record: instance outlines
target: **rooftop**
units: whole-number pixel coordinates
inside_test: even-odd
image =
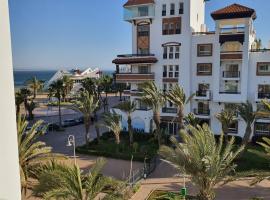
[[[151,4],[155,3],[154,0],[128,0],[124,5],[124,7],[131,6],[140,5],[147,4]]]
[[[256,12],[254,9],[238,4],[235,3],[235,4],[230,5],[224,8],[218,10],[211,13],[212,18],[215,20],[224,19],[241,18],[246,18],[250,17],[254,19],[256,19]]]

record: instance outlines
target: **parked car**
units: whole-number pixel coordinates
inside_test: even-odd
[[[60,128],[58,124],[54,123],[49,123],[48,126],[48,131],[56,131],[60,130]]]
[[[77,120],[75,119],[66,119],[68,120],[64,120],[63,123],[63,127],[66,127],[75,126],[79,124]]]

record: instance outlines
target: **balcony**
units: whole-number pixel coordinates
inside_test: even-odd
[[[223,60],[242,60],[243,56],[243,52],[241,51],[221,51],[220,54],[220,59]]]
[[[240,78],[240,71],[223,71],[222,76],[223,79],[226,80],[239,80]]]
[[[211,91],[207,90],[198,90],[200,91],[196,91],[196,93],[194,97],[195,100],[211,100]]]
[[[176,114],[177,112],[177,108],[171,108],[166,107],[162,108],[162,110],[163,113]]]
[[[223,27],[225,28],[220,28],[220,33],[221,35],[234,34],[243,34],[245,31],[245,27]]]
[[[154,5],[140,5],[142,6],[138,6],[126,7],[124,9],[124,20],[130,22],[134,21],[132,20],[145,19],[153,19],[155,16],[155,9]]]
[[[118,55],[117,58],[112,61],[113,63],[117,65],[126,64],[152,64],[157,62],[158,61],[154,54],[126,54],[124,55]]]
[[[116,74],[116,82],[119,83],[138,83],[148,81],[153,81],[155,80],[155,76],[154,73],[120,73]]]
[[[193,111],[196,117],[198,118],[205,119],[209,119],[210,117],[210,109],[194,109],[194,111]]]

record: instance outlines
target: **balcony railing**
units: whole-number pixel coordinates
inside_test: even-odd
[[[209,91],[207,90],[198,90],[200,91],[196,91],[196,96],[199,97],[207,97]]]
[[[241,92],[239,91],[227,90],[229,91],[221,91],[218,93],[223,94],[241,94]]]
[[[165,113],[175,113],[173,114],[177,113],[177,108],[170,108],[164,107],[163,109],[162,107],[162,112]]]
[[[258,95],[258,99],[266,99],[264,98],[270,99],[270,93],[263,92],[259,92]]]
[[[209,116],[210,114],[210,109],[194,109],[194,114],[197,115]]]
[[[155,56],[155,54],[151,54],[149,53],[147,54],[129,54],[117,55],[117,57],[121,58],[125,58],[140,57],[151,57]]]
[[[153,18],[155,15],[155,9],[154,5],[150,5],[146,6],[139,6],[129,7],[124,9],[124,20],[129,21],[136,19],[149,18]]]
[[[240,71],[223,71],[223,78],[240,78]]]
[[[233,34],[244,33],[245,31],[245,27],[230,27],[228,28],[220,28],[220,34]]]

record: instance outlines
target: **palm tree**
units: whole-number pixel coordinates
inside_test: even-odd
[[[187,129],[193,134],[187,134],[187,130],[181,130],[181,136],[183,139],[183,143],[178,143],[177,139],[172,136],[171,140],[175,147],[176,148],[171,148],[163,145],[159,153],[172,164],[183,172],[191,176],[192,183],[196,185],[199,190],[198,199],[201,200],[213,200],[215,197],[214,187],[219,183],[223,181],[226,176],[233,172],[236,166],[233,162],[243,149],[243,146],[235,150],[234,144],[235,140],[233,136],[228,143],[224,144],[223,139],[223,132],[220,137],[219,142],[216,141],[213,133],[208,125],[204,124],[203,127],[197,126],[196,128],[188,125]]]
[[[109,112],[104,114],[104,123],[103,125],[109,129],[111,131],[112,131],[115,137],[116,144],[119,145],[120,143],[121,124],[120,123],[120,116],[115,113],[116,112],[110,113]]]
[[[245,102],[247,103],[242,103],[239,107],[238,105],[238,110],[237,108],[239,114],[245,122],[246,124],[246,129],[245,134],[243,138],[242,143],[243,145],[247,145],[250,139],[252,132],[252,124],[254,123],[256,116],[256,112],[253,111],[253,107],[251,103],[249,102]]]
[[[216,115],[217,120],[218,119],[222,126],[222,130],[225,135],[225,138],[227,141],[228,137],[229,129],[232,124],[236,122],[237,122],[237,118],[234,111],[230,109],[225,109],[227,110],[222,110],[221,112]]]
[[[97,88],[95,79],[91,78],[87,78],[83,80],[81,84],[84,90],[88,91],[88,93],[93,95],[98,96],[97,93]]]
[[[190,101],[193,96],[193,94],[191,97],[187,98],[184,91],[182,87],[181,88],[178,84],[174,87],[167,93],[166,98],[175,105],[177,106],[178,110],[178,121],[180,129],[181,130],[184,126],[183,127],[184,111],[184,106]]]
[[[116,83],[116,88],[118,93],[119,92],[120,99],[118,100],[122,101],[122,95],[124,91],[127,87],[126,83]]]
[[[161,144],[161,136],[162,132],[160,128],[161,119],[160,114],[160,112],[162,108],[165,104],[165,96],[163,95],[163,91],[157,88],[157,87],[153,81],[149,81],[142,84],[141,87],[143,92],[142,96],[142,100],[146,105],[150,106],[153,110],[153,119],[156,125],[156,134],[158,139],[159,147]]]
[[[20,173],[21,179],[21,183],[22,191],[26,192],[30,186],[29,177],[34,176],[35,170],[42,162],[52,158],[52,157],[57,155],[51,153],[52,148],[45,145],[47,144],[38,140],[39,137],[45,133],[46,127],[41,128],[43,121],[39,121],[35,123],[29,131],[26,130],[29,122],[25,121],[20,115],[18,116],[17,125],[18,148],[19,156]]]
[[[132,113],[136,110],[136,105],[135,101],[126,101],[122,103],[121,103],[117,106],[115,107],[121,110],[123,112],[127,114],[127,118],[128,118],[127,120],[129,136],[130,142],[130,146],[132,146],[133,142],[133,135],[132,120],[132,116],[131,118]]]
[[[190,126],[197,127],[199,125],[200,121],[198,118],[197,119],[193,113],[189,113],[188,115],[184,117],[184,122],[188,125],[192,125]]]
[[[63,100],[65,103],[66,101],[67,96],[72,89],[73,85],[73,80],[68,76],[63,76],[62,80],[63,82],[63,90],[62,94]]]
[[[48,90],[49,90],[49,97],[53,97],[57,98],[58,102],[58,107],[59,123],[59,127],[62,128],[62,124],[61,107],[61,97],[64,90],[64,85],[62,84],[64,84],[62,80],[58,80],[54,82],[50,85],[50,86]]]
[[[20,93],[23,99],[25,111],[27,111],[27,103],[29,98],[32,94],[30,90],[26,88],[21,88],[20,91]]]
[[[26,107],[26,108],[28,112],[28,118],[29,120],[33,120],[34,118],[33,110],[34,112],[34,110],[37,106],[35,102],[32,100],[34,99],[30,100],[30,102],[27,102]]]
[[[111,76],[107,75],[104,75],[100,80],[100,84],[102,88],[105,93],[104,105],[107,106],[108,104],[108,93],[110,92],[113,80]]]
[[[40,169],[40,173],[38,176],[39,183],[34,187],[34,195],[40,197],[43,199],[58,199],[81,200],[94,200],[97,195],[101,192],[108,186],[110,186],[112,179],[105,177],[101,175],[101,171],[105,163],[105,159],[99,158],[94,165],[90,171],[86,175],[81,171],[78,165],[71,166],[58,163],[53,161]]]
[[[99,103],[98,100],[96,101],[95,97],[92,95],[87,92],[89,91],[84,91],[86,92],[82,92],[79,101],[76,101],[73,107],[73,109],[74,109],[83,114],[84,118],[85,132],[85,142],[88,143],[89,141],[89,133],[91,122],[91,117],[93,113],[96,109],[97,108]]]
[[[33,98],[35,99],[38,91],[40,91],[43,87],[44,82],[39,80],[35,77],[32,77],[31,79],[27,81],[28,88],[29,86],[32,90],[33,94]]]
[[[20,108],[22,103],[24,102],[24,98],[21,92],[19,90],[17,93],[16,91],[15,97],[16,111],[16,116],[18,116],[20,112]]]
[[[262,100],[261,102],[263,106],[257,113],[257,116],[262,117],[270,117],[270,102],[266,99]]]

